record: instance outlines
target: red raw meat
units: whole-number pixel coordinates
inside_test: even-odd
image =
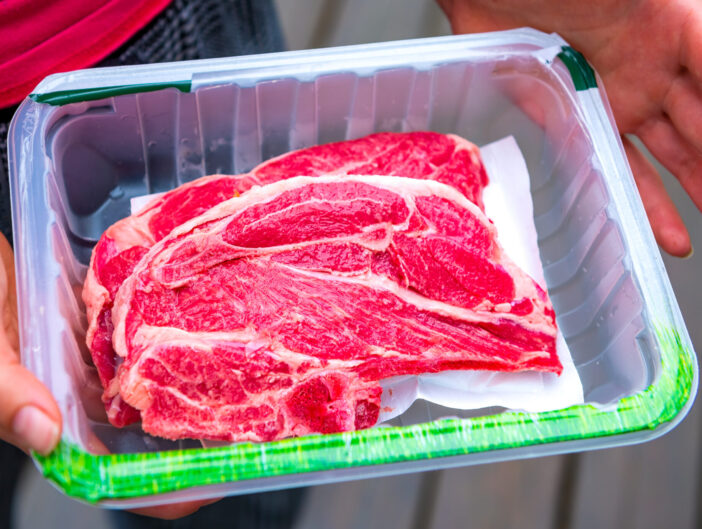
[[[172,439],[187,437],[232,441],[264,441],[308,434],[345,431],[369,427],[378,420],[382,378],[457,369],[536,370],[560,373],[562,368],[556,353],[556,329],[552,307],[544,291],[506,256],[497,241],[495,228],[479,207],[453,188],[439,182],[387,176],[323,176],[315,178],[297,177],[253,189],[180,226],[152,248],[121,287],[114,302],[114,346],[124,360],[118,371],[119,395],[140,412],[145,432]]]
[[[475,145],[457,136],[425,132],[406,133],[379,133],[356,140],[322,145],[286,154],[264,163],[248,174],[207,176],[179,187],[154,200],[138,214],[125,218],[108,228],[94,249],[83,292],[89,323],[86,340],[101,381],[106,390],[103,397],[110,422],[119,427],[138,420],[138,413],[122,402],[118,396],[115,376],[117,361],[112,345],[111,311],[115,294],[124,280],[147,250],[181,224],[203,213],[213,206],[257,185],[265,184],[300,175],[313,176],[328,174],[359,174],[366,173],[384,175],[398,174],[414,178],[437,180],[454,186],[482,208],[482,191],[488,180]]]

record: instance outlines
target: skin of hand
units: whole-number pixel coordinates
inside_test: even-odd
[[[671,255],[682,257],[692,254],[689,234],[657,171],[626,135],[636,135],[656,159],[674,175],[698,208],[702,211],[702,4],[697,0],[528,0],[438,0],[455,33],[485,32],[529,26],[543,31],[557,33],[583,54],[594,67],[603,81],[644,206],[658,244]]]
[[[27,369],[20,363],[18,338],[15,283],[13,253],[5,237],[0,234],[0,308],[2,319],[0,327],[0,438],[26,451],[34,450],[42,454],[48,454],[58,442],[61,432],[61,416],[58,406],[48,389]]]
[[[0,438],[26,451],[32,450],[45,455],[52,451],[60,439],[62,422],[60,410],[49,390],[27,369],[20,363],[14,266],[13,252],[5,237],[0,234],[0,313],[2,321],[0,328]],[[204,500],[136,509],[135,513],[166,519],[174,519],[193,513],[201,507],[218,500]]]

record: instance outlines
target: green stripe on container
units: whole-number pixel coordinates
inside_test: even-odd
[[[244,443],[217,448],[133,454],[92,455],[64,442],[47,457],[35,455],[45,475],[71,496],[92,502],[104,499],[131,498],[175,491],[192,487],[292,474],[411,461],[594,438],[654,429],[674,419],[684,408],[691,396],[695,376],[693,352],[684,347],[676,330],[657,330],[663,367],[656,383],[636,395],[622,399],[614,410],[606,411],[587,405],[574,406],[564,410],[536,413],[511,412],[468,419],[449,419],[402,427],[375,428],[361,431],[290,439],[267,443]]]
[[[581,53],[569,46],[563,46],[561,51],[557,56],[561,59],[568,69],[575,86],[576,90],[580,91],[598,87],[596,77],[593,69]]]
[[[149,83],[80,89],[59,91],[38,94],[32,93],[29,97],[37,103],[44,103],[59,106],[71,103],[102,99],[120,95],[154,91],[169,88],[175,88],[183,92],[187,93],[191,91],[191,81],[181,81],[158,83]]]

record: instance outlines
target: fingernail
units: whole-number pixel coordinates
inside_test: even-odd
[[[12,424],[13,432],[27,447],[40,453],[46,455],[53,449],[58,442],[59,432],[58,426],[42,411],[34,406],[29,405],[20,409],[15,416]]]
[[[694,248],[691,246],[690,250],[686,255],[681,258],[686,259],[687,259],[691,258],[694,254]]]

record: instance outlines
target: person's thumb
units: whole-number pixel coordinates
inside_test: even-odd
[[[42,454],[47,454],[57,445],[61,432],[61,414],[53,397],[47,388],[27,369],[19,362],[14,267],[11,249],[5,237],[0,234],[0,438],[13,444],[24,450],[34,450]]]
[[[10,357],[7,350],[2,350],[0,354],[0,438],[25,450],[33,450],[45,455],[51,451],[59,441],[61,430],[61,417],[59,409],[49,390],[35,378],[33,374],[18,362]],[[4,348],[7,342],[3,335],[0,339],[0,347]]]

